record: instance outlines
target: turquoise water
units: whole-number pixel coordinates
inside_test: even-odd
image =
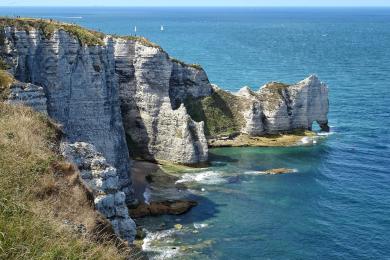
[[[174,57],[193,63],[199,63],[205,68],[211,81],[228,90],[238,90],[243,84],[256,88],[268,81],[296,82],[314,72],[330,86],[330,123],[333,133],[313,146],[288,148],[253,148],[215,149],[211,151],[212,166],[195,174],[200,188],[194,191],[201,203],[188,214],[176,218],[164,217],[155,220],[184,224],[183,231],[173,235],[175,242],[193,246],[196,255],[186,253],[189,258],[240,259],[390,259],[390,107],[390,9],[178,9],[125,9],[88,9],[72,8],[50,9],[22,9],[0,8],[0,14],[47,17],[73,22],[109,33],[131,34],[135,25],[140,33],[159,44]],[[255,175],[254,171],[281,167],[297,169],[297,173],[277,176]],[[192,222],[203,224],[193,228]],[[159,25],[165,25],[162,33]]]

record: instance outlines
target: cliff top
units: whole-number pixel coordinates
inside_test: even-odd
[[[79,26],[80,25],[66,23],[50,19],[26,18],[16,18],[0,17],[0,28],[9,27],[14,27],[19,30],[23,30],[28,31],[33,29],[42,31],[43,35],[47,38],[51,37],[55,31],[63,30],[71,34],[79,40],[80,44],[89,46],[104,45],[104,38],[108,36],[108,37],[119,38],[126,40],[137,42],[145,46],[156,48],[162,51],[164,51],[160,46],[152,42],[144,37],[138,36],[107,35],[101,32],[96,31]],[[172,61],[177,63],[183,66],[187,66],[192,67],[198,69],[203,69],[199,64],[187,64],[177,59],[171,58]],[[4,39],[0,35],[0,43],[2,43]]]

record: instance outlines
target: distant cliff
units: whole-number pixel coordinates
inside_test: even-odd
[[[0,89],[0,97],[6,98],[10,103],[23,103],[47,114],[60,124],[65,136],[63,142],[68,147],[64,155],[75,161],[81,173],[87,170],[90,177],[82,179],[94,190],[97,199],[103,193],[105,197],[95,202],[102,213],[110,219],[117,233],[131,242],[134,232],[134,226],[123,206],[125,197],[128,204],[133,201],[130,173],[131,157],[157,161],[167,161],[183,164],[198,164],[208,161],[208,140],[230,138],[239,135],[254,136],[311,129],[313,122],[317,122],[323,130],[327,130],[328,96],[327,87],[314,76],[293,85],[271,82],[255,92],[245,87],[237,93],[227,92],[210,83],[204,70],[199,65],[189,65],[173,59],[158,46],[140,37],[110,36],[74,25],[35,19],[4,19],[0,20],[0,68],[7,71],[16,79]],[[98,158],[101,163],[93,164],[89,155]],[[106,181],[116,184],[110,188],[105,185]],[[96,187],[95,182],[104,182]]]

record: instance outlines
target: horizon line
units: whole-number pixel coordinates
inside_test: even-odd
[[[177,5],[167,6],[140,6],[134,5],[136,6],[126,5],[22,5],[11,6],[9,5],[0,5],[1,8],[8,7],[13,8],[17,7],[22,8],[29,7],[27,8],[35,7],[39,8],[46,7],[76,7],[80,8],[87,7],[92,7],[97,8],[101,7],[108,8],[106,7],[119,8],[123,7],[140,8],[390,8],[390,4],[388,5],[347,5],[339,6],[331,5],[327,6],[327,5],[322,6],[310,5],[294,5],[296,6],[288,5],[277,5],[273,6],[263,5],[256,5],[252,6],[248,5],[241,6],[237,5],[231,5],[221,6],[217,5],[213,6],[181,6]]]

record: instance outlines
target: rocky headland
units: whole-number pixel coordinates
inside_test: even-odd
[[[269,83],[255,90],[245,87],[236,93],[226,91],[210,83],[206,73],[199,65],[186,64],[172,58],[160,47],[141,37],[107,35],[74,25],[45,20],[0,18],[0,42],[1,72],[0,97],[5,103],[26,105],[50,117],[62,131],[61,148],[62,156],[74,164],[84,184],[93,194],[95,208],[110,221],[116,234],[131,243],[136,235],[135,226],[126,205],[134,206],[137,201],[133,188],[131,174],[132,159],[141,159],[156,162],[194,166],[207,162],[209,146],[260,146],[293,145],[304,136],[311,135],[312,124],[316,121],[322,130],[328,131],[328,87],[315,76],[311,76],[295,84]],[[175,202],[170,203],[143,205],[138,215],[158,214],[153,210],[159,207],[168,213],[179,214],[186,211],[177,210]]]

